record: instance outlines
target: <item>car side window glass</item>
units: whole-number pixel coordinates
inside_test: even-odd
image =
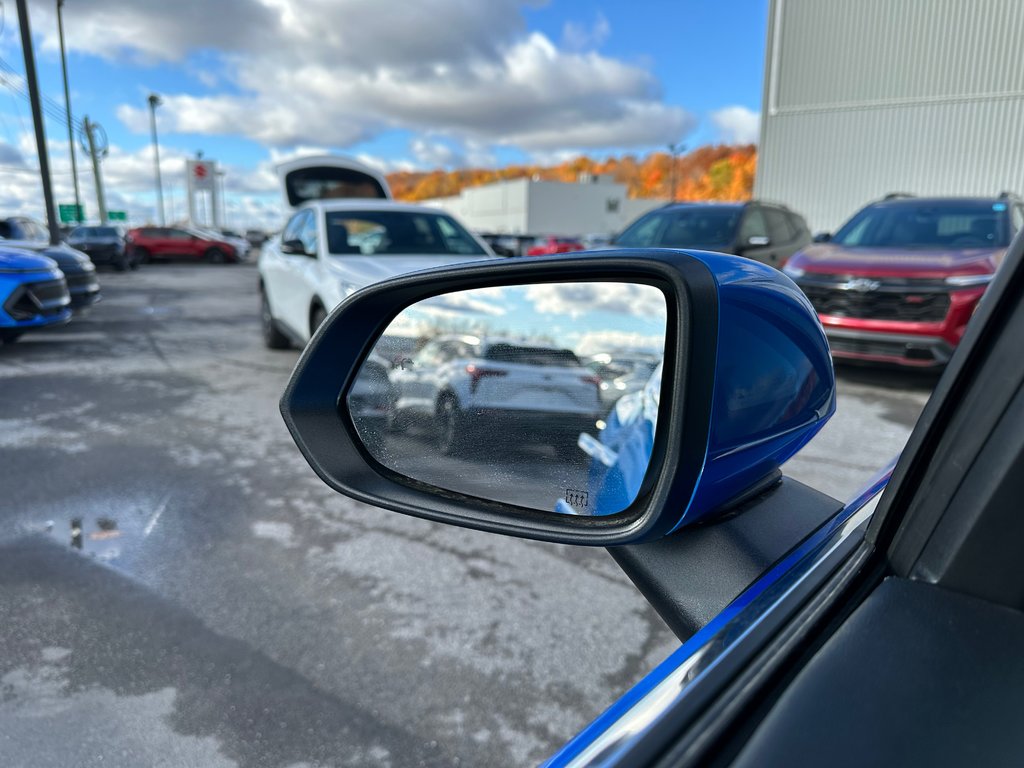
[[[317,220],[316,216],[311,212],[307,211],[307,215],[303,221],[298,238],[302,243],[307,254],[316,254],[318,243]]]
[[[190,233],[180,229],[169,229],[168,232],[168,236],[173,239],[182,240],[188,239],[191,237]]]
[[[299,234],[307,211],[301,211],[293,216],[283,230],[282,238],[282,242],[299,239]]]
[[[757,207],[749,207],[745,212],[740,228],[739,235],[739,242],[746,243],[753,237],[768,237],[768,232],[763,213],[761,209]]]
[[[764,208],[763,212],[767,223],[768,235],[772,243],[785,243],[790,242],[793,238],[786,215],[783,211],[771,208]]]

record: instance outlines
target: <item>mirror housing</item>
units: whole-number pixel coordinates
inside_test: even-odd
[[[301,240],[295,239],[291,240],[283,241],[281,245],[281,250],[282,254],[300,255],[306,256],[309,255],[305,248],[305,247]]]
[[[813,236],[813,242],[818,243],[823,243],[830,242],[832,238],[832,234],[829,232],[819,232]]]
[[[610,546],[660,538],[683,526],[722,513],[779,480],[779,466],[812,438],[835,410],[835,380],[827,342],[813,307],[793,282],[773,268],[734,256],[666,250],[618,250],[517,262],[483,263],[425,271],[372,285],[348,297],[319,328],[298,363],[281,401],[281,411],[294,440],[316,473],[333,489],[370,504],[428,519],[488,531],[571,544]],[[421,300],[451,292],[502,286],[583,280],[645,283],[660,288],[666,298],[667,320],[659,413],[649,466],[635,501],[622,513],[596,517],[555,515],[441,489],[406,477],[378,463],[364,447],[344,403],[362,364],[385,329],[403,309]]]

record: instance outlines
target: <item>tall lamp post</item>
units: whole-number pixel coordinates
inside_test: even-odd
[[[62,67],[64,93],[67,116],[67,125],[72,172],[75,200],[75,219],[78,224],[83,223],[81,219],[82,210],[77,169],[72,112],[70,96],[63,23],[62,16],[62,10],[65,0],[57,0],[56,6]]]
[[[685,151],[686,147],[681,143],[670,143],[668,147],[671,159],[670,174],[670,194],[671,202],[676,202],[676,162],[678,154]]]
[[[154,154],[154,161],[159,221],[161,226],[165,225],[165,220],[163,196],[156,122],[156,108],[161,105],[162,101],[157,94],[151,93],[148,98],[151,116],[151,129]]]
[[[60,243],[60,230],[54,204],[40,97],[36,72],[30,25],[26,0],[17,0],[17,8],[25,67],[26,82],[29,92],[40,171],[40,175],[51,244],[56,245]]]

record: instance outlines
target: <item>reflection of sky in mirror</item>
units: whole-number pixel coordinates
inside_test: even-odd
[[[388,329],[388,335],[417,336],[457,332],[542,340],[572,349],[582,356],[610,349],[646,350],[660,354],[663,349],[666,318],[666,306],[663,292],[651,286],[626,283],[598,282],[575,282],[486,288],[447,294],[424,301],[404,310]]]

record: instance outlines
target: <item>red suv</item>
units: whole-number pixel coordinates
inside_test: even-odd
[[[904,195],[892,196],[863,208],[832,236],[820,234],[812,245],[794,255],[782,268],[802,289],[814,306],[825,329],[834,358],[894,363],[907,366],[930,367],[945,365],[963,332],[1015,233],[1024,226],[1024,207],[1019,199],[1006,193],[997,198],[916,198]]]
[[[197,230],[173,227],[141,227],[129,231],[125,239],[127,245],[136,261],[147,262],[154,259],[182,258],[202,260],[214,263],[233,262],[240,261],[237,251],[232,245],[213,234]]]

